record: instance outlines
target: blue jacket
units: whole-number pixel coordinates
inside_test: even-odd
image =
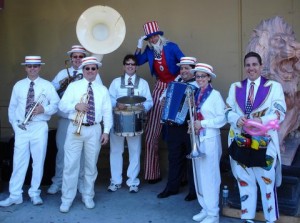
[[[172,42],[167,42],[167,43],[163,48],[166,60],[167,65],[169,70],[172,75],[177,76],[179,73],[179,68],[176,64],[180,62],[180,58],[185,56],[184,55],[178,46],[178,45]],[[152,76],[155,75],[156,77],[159,76],[155,73],[154,68],[154,51],[147,46],[142,54],[141,51],[137,54],[134,55],[136,56],[138,63],[138,65],[141,65],[147,62],[149,62],[150,71]]]

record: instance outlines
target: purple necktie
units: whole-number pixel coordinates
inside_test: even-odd
[[[88,88],[88,93],[89,99],[88,101],[89,109],[87,113],[87,120],[88,124],[92,124],[91,125],[95,123],[95,111],[94,96],[93,91],[91,85],[93,83],[89,83]]]
[[[254,97],[254,82],[251,82],[249,91],[246,104],[246,106],[245,111],[247,116],[248,114],[248,118],[249,118],[249,114],[251,113],[253,105]]]
[[[34,90],[33,85],[34,87],[34,82],[32,81],[31,80],[30,85],[27,96],[26,104],[25,115],[26,118],[27,114],[30,110],[33,105],[34,101]]]

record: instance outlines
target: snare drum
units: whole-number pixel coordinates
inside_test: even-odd
[[[113,113],[114,125],[113,129],[115,134],[119,136],[125,136],[123,137],[141,135],[143,132],[144,108],[143,110],[141,107],[134,106],[130,106],[125,110],[121,110],[117,108],[114,108]]]

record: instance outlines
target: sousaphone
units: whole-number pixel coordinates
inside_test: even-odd
[[[110,53],[116,50],[122,43],[125,37],[126,32],[126,28],[125,23],[121,15],[117,11],[110,7],[98,5],[93,7],[89,8],[82,13],[77,22],[76,31],[77,37],[81,45],[86,48],[89,52],[98,55],[98,59],[101,60],[104,54]]]

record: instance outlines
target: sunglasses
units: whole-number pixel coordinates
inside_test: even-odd
[[[125,63],[125,65],[130,66],[131,65],[132,66],[136,66],[136,64],[134,63]]]
[[[40,67],[40,65],[26,65],[27,68],[36,68]]]
[[[71,57],[75,59],[81,58],[80,59],[84,58],[84,56],[80,55],[78,56],[76,55]]]
[[[85,67],[84,69],[87,71],[91,70],[94,71],[98,68],[93,67],[89,68],[91,67]]]
[[[209,75],[196,75],[195,78],[198,78],[203,79],[207,77]]]

